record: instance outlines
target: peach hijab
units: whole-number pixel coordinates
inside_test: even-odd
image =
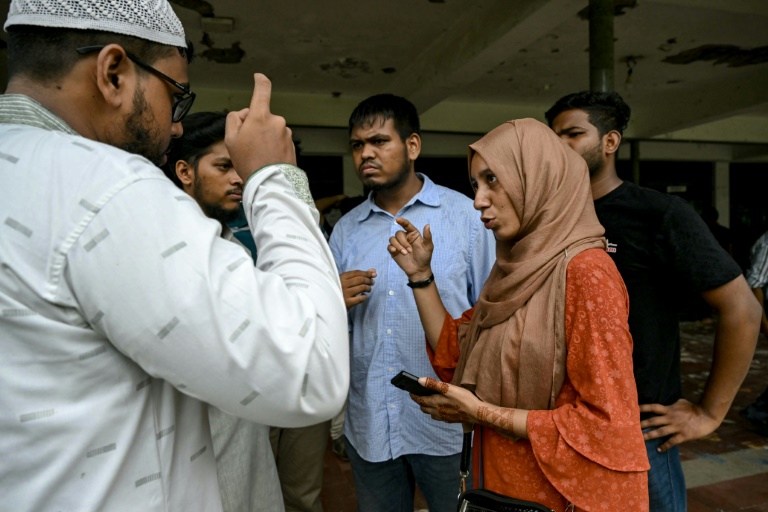
[[[586,162],[568,147],[545,125],[533,119],[522,119],[508,122],[494,129],[477,142],[469,146],[469,163],[476,153],[483,158],[510,199],[521,223],[518,235],[511,241],[497,241],[496,261],[477,301],[472,321],[460,327],[460,355],[453,381],[473,391],[484,401],[498,405],[532,410],[553,408],[566,373],[565,310],[565,281],[568,262],[579,252],[592,248],[605,248],[604,231],[595,214]]]

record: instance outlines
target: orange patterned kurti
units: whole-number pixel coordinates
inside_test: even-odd
[[[639,411],[632,367],[632,340],[628,330],[628,299],[623,282],[613,262],[602,249],[590,249],[579,254],[568,264],[566,278],[565,329],[567,349],[566,378],[556,400],[556,409],[532,411],[528,415],[527,429],[530,440],[513,440],[488,427],[476,427],[473,463],[482,458],[483,487],[515,498],[537,501],[559,512],[572,502],[580,511],[649,511],[646,470],[649,466],[639,423]],[[459,320],[446,317],[436,351],[427,348],[434,369],[442,380],[450,381],[459,356],[458,327],[471,319],[474,310],[468,310]],[[479,468],[475,463],[474,472],[477,479]],[[482,457],[478,452],[478,444],[482,447]]]

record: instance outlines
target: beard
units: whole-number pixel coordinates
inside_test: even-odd
[[[601,168],[602,164],[603,148],[601,140],[593,147],[581,154],[582,158],[585,160],[588,166],[589,174],[590,178],[594,177]]]
[[[228,224],[238,219],[240,212],[239,208],[230,210],[221,207],[221,206],[214,204],[204,204],[200,204],[202,210],[208,217],[218,221],[223,224]]]
[[[133,111],[124,121],[126,141],[119,147],[125,151],[143,156],[158,166],[162,165],[167,148],[163,145],[159,131],[155,126],[156,124],[154,116],[149,107],[141,89],[136,89],[133,100]]]
[[[227,224],[236,220],[240,214],[240,208],[227,209],[216,203],[210,202],[204,199],[205,195],[202,180],[196,176],[192,192],[193,197],[200,206],[206,216],[218,221],[223,224]]]
[[[363,184],[368,190],[377,191],[388,190],[397,188],[408,180],[410,169],[410,162],[408,158],[407,147],[403,152],[403,157],[401,166],[397,173],[386,181],[382,183],[372,182],[364,179]]]

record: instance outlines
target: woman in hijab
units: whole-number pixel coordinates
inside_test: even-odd
[[[605,249],[604,231],[594,212],[586,163],[542,123],[529,119],[506,122],[469,147],[470,180],[475,192],[474,204],[486,228],[492,230],[496,239],[496,262],[475,307],[453,320],[441,302],[430,266],[433,245],[429,225],[422,234],[404,218],[397,221],[405,229],[390,239],[389,252],[408,277],[427,337],[427,351],[440,381],[422,377],[419,382],[442,393],[429,397],[410,396],[435,420],[475,424],[474,458],[475,486],[482,477],[482,487],[511,497],[539,502],[552,509],[648,511],[647,460],[632,369],[632,339],[628,330],[628,297],[623,281]]]

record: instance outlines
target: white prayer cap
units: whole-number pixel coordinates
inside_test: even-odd
[[[12,0],[4,29],[14,25],[20,25],[102,31],[125,35],[177,47],[187,47],[183,26],[169,4],[167,0]]]

